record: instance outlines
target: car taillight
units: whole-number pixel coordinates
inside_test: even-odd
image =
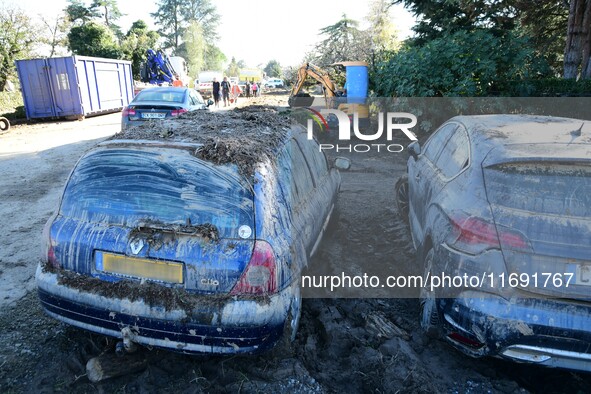
[[[273,249],[266,241],[255,241],[254,249],[250,260],[239,280],[232,290],[230,294],[235,295],[242,295],[246,294],[259,295],[274,294],[277,290],[277,269],[275,255]]]
[[[52,246],[50,242],[47,253],[47,263],[54,268],[60,268],[60,264],[55,255],[55,251],[53,245]]]
[[[450,220],[452,226],[452,230],[447,242],[451,246],[456,249],[472,254],[477,254],[489,249],[500,249],[501,244],[505,247],[512,249],[524,249],[528,247],[526,239],[520,234],[489,222],[481,218],[467,215],[463,213],[456,213],[451,215]]]
[[[135,116],[136,114],[136,112],[134,108],[128,107],[124,107],[124,108],[122,111],[122,117],[129,116]]]
[[[172,110],[171,112],[171,116],[177,116],[183,113],[185,113],[189,111],[186,109],[181,108],[181,109]]]

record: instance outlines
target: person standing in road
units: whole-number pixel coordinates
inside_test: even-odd
[[[238,100],[238,98],[242,92],[240,86],[236,83],[232,85],[231,89],[232,97],[234,101],[234,104],[237,104]]]
[[[221,83],[222,96],[223,98],[224,103],[224,107],[228,106],[230,98],[229,96],[231,87],[230,83],[227,78],[228,77],[224,77],[222,82]]]
[[[249,81],[247,80],[246,79],[245,89],[246,97],[249,98],[250,98],[251,92],[251,86]]]
[[[252,86],[253,97],[257,97],[258,90],[258,86],[256,82],[254,80]]]
[[[212,90],[212,95],[215,103],[215,107],[219,108],[220,92],[220,82],[217,81],[217,77],[213,79]]]

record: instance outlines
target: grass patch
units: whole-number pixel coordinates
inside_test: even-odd
[[[26,117],[21,93],[18,91],[14,92],[0,92],[0,116],[5,117],[12,120],[15,119],[23,119]]]

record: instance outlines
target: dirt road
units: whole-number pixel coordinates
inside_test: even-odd
[[[591,379],[589,375],[542,369],[495,360],[476,360],[465,357],[441,342],[430,340],[420,334],[417,323],[418,303],[415,299],[304,299],[301,326],[292,351],[275,351],[259,356],[209,357],[191,357],[155,350],[148,352],[150,362],[147,370],[96,384],[90,383],[85,375],[85,362],[92,357],[112,349],[113,341],[61,324],[43,315],[34,292],[33,274],[40,250],[42,226],[55,207],[66,176],[80,155],[87,149],[118,130],[119,113],[76,122],[52,123],[16,127],[6,135],[0,136],[1,214],[3,219],[0,248],[0,392],[289,392],[387,392],[508,393],[533,391],[566,392],[591,392]],[[361,260],[369,257],[402,272],[411,272],[417,267],[405,223],[397,219],[392,190],[396,178],[405,171],[406,154],[376,153],[342,153],[353,161],[351,170],[343,173],[343,185],[339,196],[340,216],[333,233],[325,239],[314,263],[360,265]],[[284,101],[284,97],[254,99],[255,104]]]

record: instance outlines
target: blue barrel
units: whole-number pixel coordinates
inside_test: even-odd
[[[368,90],[368,68],[364,65],[346,65],[347,103],[355,103],[362,104],[366,101]]]

